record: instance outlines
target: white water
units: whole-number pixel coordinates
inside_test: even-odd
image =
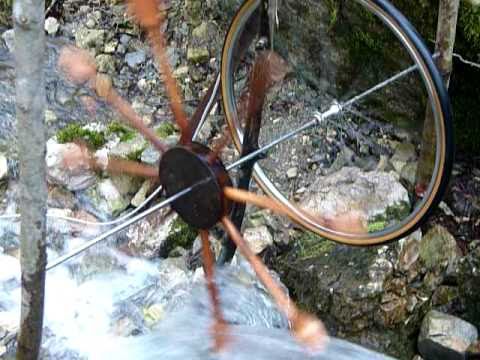
[[[211,352],[212,340],[209,331],[211,321],[209,300],[200,275],[188,272],[184,273],[179,269],[163,268],[157,263],[131,258],[113,251],[120,268],[112,272],[100,274],[81,283],[72,274],[72,266],[62,266],[48,273],[46,287],[45,325],[44,348],[48,350],[49,359],[136,359],[140,360],[161,359],[171,360],[230,359],[246,360],[261,359],[385,359],[385,357],[338,339],[330,339],[328,348],[322,354],[309,354],[292,338],[287,328],[287,322],[277,310],[264,290],[244,267],[234,265],[219,272],[218,279],[224,316],[232,325],[228,331],[229,341],[225,350],[218,355]],[[157,301],[164,305],[166,316],[154,329],[143,328],[144,333],[138,336],[126,337],[115,335],[115,322],[112,317],[122,304],[134,302],[132,295],[140,293],[147,287],[154,287]],[[0,253],[0,326],[17,324],[19,316],[19,265],[17,259]],[[113,253],[110,249],[104,248],[97,254]]]

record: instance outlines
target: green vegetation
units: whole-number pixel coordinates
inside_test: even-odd
[[[161,138],[164,139],[171,135],[173,135],[176,131],[175,127],[172,123],[168,122],[164,122],[158,126],[155,130],[156,134]]]
[[[128,154],[127,155],[127,159],[130,160],[135,161],[139,161],[141,160],[141,156],[146,147],[145,145],[144,147],[143,147]]]
[[[298,260],[304,260],[316,257],[330,252],[335,247],[335,243],[331,241],[325,239],[315,234],[308,231],[304,231],[296,240],[295,243],[295,247],[297,247],[296,255]]]
[[[73,123],[61,130],[57,134],[57,141],[60,143],[65,143],[77,141],[81,140],[86,142],[88,146],[94,149],[98,149],[102,147],[106,142],[105,133],[102,131],[95,131],[83,128],[82,126]]]
[[[13,0],[0,0],[0,25],[7,25],[11,22],[10,20],[11,16],[11,12]]]
[[[115,135],[119,137],[121,142],[126,142],[135,138],[135,131],[122,124],[115,122],[111,122],[104,131],[98,131],[87,129],[81,125],[73,123],[58,131],[57,136],[57,141],[60,143],[65,143],[77,141],[84,141],[90,147],[97,150],[106,144],[108,136]],[[144,148],[128,155],[128,158],[132,160],[138,160],[139,157],[144,149]]]
[[[110,123],[107,127],[106,134],[109,135],[114,134],[118,136],[119,136],[121,142],[125,142],[130,140],[134,138],[135,136],[135,131],[134,131],[122,124],[114,121]]]
[[[172,250],[173,250],[177,247],[182,247],[186,249],[191,247],[194,241],[197,236],[197,230],[186,223],[178,216],[173,222],[170,228],[169,234],[168,234],[165,247],[162,251],[166,257]]]
[[[459,22],[464,34],[466,39],[471,42],[474,47],[480,48],[480,6],[475,6],[464,1],[461,8],[459,15]]]
[[[380,231],[387,227],[395,224],[405,219],[410,213],[410,206],[408,202],[402,202],[393,206],[388,206],[384,213],[373,217],[374,218],[369,219],[367,227],[369,233],[373,232]]]

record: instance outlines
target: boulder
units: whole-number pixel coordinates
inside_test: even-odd
[[[69,164],[72,166],[66,166],[64,163],[64,158],[65,154],[70,153],[77,152],[81,153],[81,147],[73,143],[60,144],[55,141],[55,139],[48,140],[46,145],[47,149],[46,159],[47,173],[47,179],[49,183],[63,186],[72,191],[76,191],[88,188],[95,183],[96,177],[94,172],[90,169],[90,165],[85,161],[79,161],[74,164]]]
[[[432,310],[425,317],[422,323],[420,334],[418,340],[418,348],[423,358],[427,360],[436,360],[440,359],[449,360],[463,360],[465,351],[478,339],[478,331],[473,325],[457,317]]]

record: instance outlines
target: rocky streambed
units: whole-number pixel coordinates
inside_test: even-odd
[[[253,249],[265,259],[300,306],[320,316],[332,335],[399,358],[410,359],[420,352],[425,359],[436,359],[448,349],[459,354],[478,345],[476,328],[480,326],[480,300],[478,296],[480,247],[474,231],[455,231],[469,223],[478,230],[478,190],[480,179],[476,174],[468,183],[467,193],[455,189],[434,216],[442,225],[431,223],[398,243],[365,249],[344,247],[308,234],[286,220],[255,208],[248,208],[243,233]],[[47,120],[50,139],[47,144],[49,199],[48,253],[49,261],[73,249],[111,227],[111,223],[140,207],[156,185],[146,180],[61,166],[64,155],[79,145],[71,142],[81,137],[95,152],[157,165],[160,155],[144,139],[122,124],[117,115],[96,98],[90,90],[70,84],[56,68],[59,50],[66,44],[75,44],[91,52],[100,72],[111,75],[116,87],[167,144],[176,144],[178,136],[154,62],[139,29],[130,21],[122,4],[99,5],[92,2],[63,1],[62,17],[48,21]],[[110,356],[145,359],[168,355],[174,358],[205,358],[210,345],[204,338],[210,316],[199,259],[200,243],[195,232],[176,216],[163,211],[151,216],[48,274],[44,359],[92,359]],[[263,164],[280,188],[310,209],[326,209],[333,214],[344,208],[363,206],[373,228],[392,220],[408,199],[407,190],[412,184],[412,166],[417,160],[418,139],[406,133],[400,138],[389,137],[388,128],[359,128],[357,133],[385,132],[387,141],[373,153],[341,143],[347,119],[319,130],[325,132],[298,138],[279,150]],[[228,18],[237,5],[237,1],[168,1],[169,58],[184,95],[187,113],[191,113],[218,69],[218,57]],[[218,278],[228,320],[235,325],[234,331],[259,358],[304,359],[304,354],[287,335],[288,324],[273,305],[271,299],[238,256],[232,266],[223,270]],[[0,172],[3,215],[15,216],[17,209],[18,190],[17,157],[15,141],[13,46],[11,32],[6,31],[0,49],[0,146]],[[0,218],[0,357],[7,357],[14,349],[19,307],[19,227],[17,218]],[[336,339],[322,358],[374,358],[375,354]],[[202,140],[215,141],[222,132],[223,118],[214,111],[201,133]],[[210,239],[218,254],[220,232],[214,230]],[[234,158],[235,150],[231,146],[222,154],[226,163]],[[458,166],[455,179],[465,179],[464,165]],[[305,156],[302,149],[316,148],[314,157]],[[244,346],[234,352],[239,359],[245,358]],[[329,141],[318,144],[318,135],[326,136]],[[288,88],[281,96],[290,97]]]

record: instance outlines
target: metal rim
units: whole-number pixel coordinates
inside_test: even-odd
[[[446,158],[447,146],[444,108],[433,75],[424,58],[425,49],[419,49],[422,40],[412,41],[412,35],[407,32],[403,23],[397,20],[382,7],[386,2],[363,0],[356,0],[363,6],[376,15],[396,36],[409,53],[413,61],[419,66],[422,77],[429,96],[435,120],[436,142],[437,146],[434,172],[427,191],[427,195],[416,205],[414,210],[404,221],[381,232],[361,237],[357,235],[339,233],[324,227],[308,218],[295,206],[285,198],[270,180],[260,166],[256,164],[254,168],[254,178],[262,189],[271,196],[275,198],[291,209],[295,216],[293,220],[309,230],[329,239],[353,245],[368,245],[377,244],[397,239],[414,230],[424,219],[439,197],[439,193],[444,183],[444,170],[446,166]],[[222,87],[222,99],[227,120],[236,147],[240,150],[243,134],[236,113],[236,106],[233,94],[231,59],[235,44],[246,22],[260,4],[261,0],[247,0],[239,10],[233,20],[226,38],[222,55],[221,79]]]

